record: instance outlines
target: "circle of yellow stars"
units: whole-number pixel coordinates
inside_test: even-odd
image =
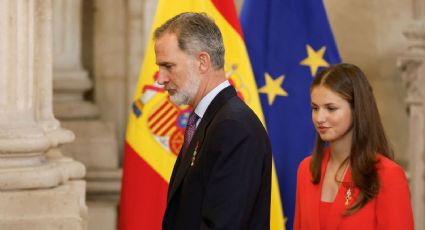
[[[271,107],[276,97],[277,96],[288,96],[288,93],[282,88],[282,84],[286,76],[281,75],[275,79],[272,78],[269,73],[266,72],[264,75],[265,77],[265,85],[257,90],[261,93],[267,94],[268,103]],[[316,75],[317,71],[320,67],[328,67],[329,64],[323,57],[326,51],[326,47],[324,46],[319,49],[320,50],[315,51],[310,45],[306,45],[307,57],[300,62],[301,65],[308,66],[310,69],[310,71],[313,78]]]

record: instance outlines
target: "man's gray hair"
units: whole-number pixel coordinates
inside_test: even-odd
[[[179,48],[188,54],[192,55],[202,51],[206,52],[210,55],[213,67],[217,70],[224,68],[224,55],[225,51],[223,43],[222,35],[218,27],[213,20],[204,13],[200,13],[186,12],[187,13],[182,13],[170,19],[154,31],[154,40],[159,40],[165,33],[172,33],[176,34]]]

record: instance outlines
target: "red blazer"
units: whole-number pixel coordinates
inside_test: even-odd
[[[409,230],[414,229],[413,217],[410,199],[410,194],[405,174],[402,168],[394,162],[387,158],[378,154],[378,159],[377,168],[380,181],[380,190],[376,198],[370,201],[362,208],[350,216],[343,217],[342,214],[346,211],[345,202],[345,197],[349,186],[345,183],[340,187],[338,192],[326,219],[326,230],[332,230],[337,229],[348,230],[353,229],[370,230],[374,229],[383,230]],[[329,151],[326,151],[322,164],[322,170],[320,183],[316,185],[312,184],[312,179],[309,167],[310,166],[311,156],[303,160],[299,165],[297,179],[296,206],[294,224],[294,230],[320,230],[319,208],[321,197],[322,183],[329,157]],[[357,188],[353,188],[353,195],[350,204],[352,204],[359,192]],[[349,169],[344,178],[344,182],[350,182],[351,178],[351,173]]]

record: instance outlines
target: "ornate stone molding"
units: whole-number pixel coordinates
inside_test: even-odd
[[[425,212],[425,122],[425,47],[425,23],[422,19],[414,22],[405,30],[404,34],[407,39],[407,52],[399,58],[397,63],[402,72],[401,76],[406,88],[406,100],[409,116],[409,142],[408,151],[409,165],[408,169],[410,182],[412,203],[415,220],[415,229],[425,229],[425,222],[423,216]],[[425,1],[416,1],[419,6],[424,7]],[[418,16],[422,17],[423,7],[422,11],[418,11]]]
[[[408,51],[412,54],[424,54],[425,52],[425,21],[414,21],[405,29],[403,33],[406,38],[407,38],[408,42]]]
[[[425,56],[423,57],[416,55],[409,55],[409,54],[402,57],[398,59],[398,66],[402,72],[401,76],[407,90],[406,102],[408,107],[414,105],[422,106],[424,102],[422,100],[425,90],[422,86],[424,82],[423,78],[420,77],[421,71],[419,70],[423,69],[423,65],[425,60]]]

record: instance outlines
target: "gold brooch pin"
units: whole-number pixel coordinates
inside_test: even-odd
[[[347,190],[345,197],[345,206],[348,206],[349,205],[352,198],[352,196],[351,185]]]

